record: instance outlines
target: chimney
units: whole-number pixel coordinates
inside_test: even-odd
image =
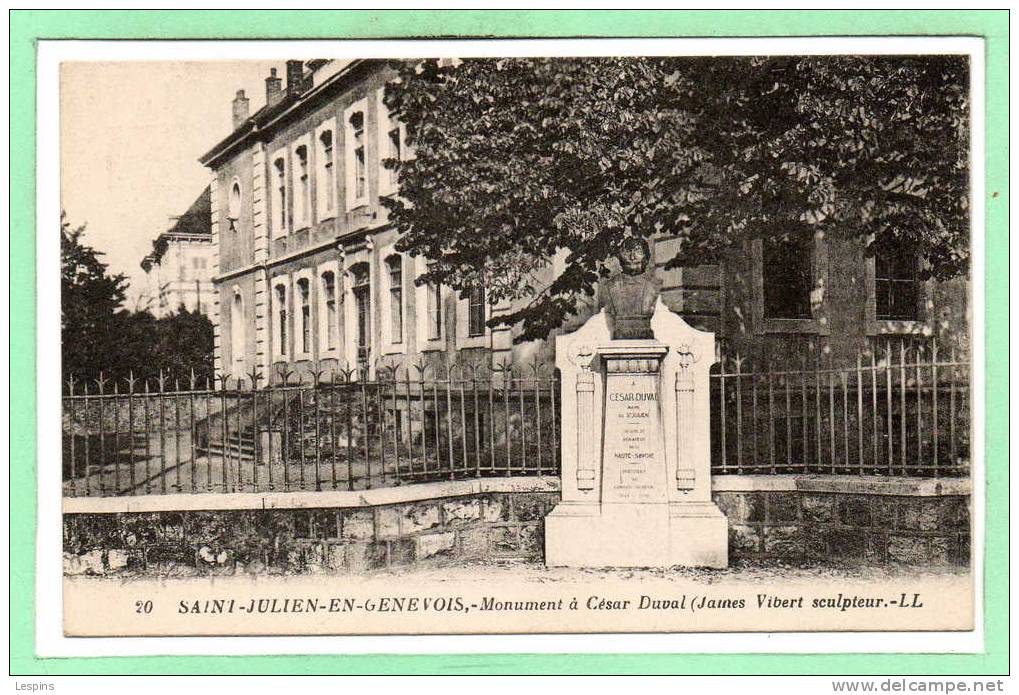
[[[245,95],[245,90],[238,90],[232,104],[233,127],[236,129],[249,117],[249,100]]]
[[[271,106],[281,99],[282,80],[278,77],[276,68],[271,68],[269,77],[265,79],[266,87],[266,105]]]
[[[286,62],[287,84],[287,94],[291,96],[299,95],[302,91],[303,75],[303,60],[289,60]]]

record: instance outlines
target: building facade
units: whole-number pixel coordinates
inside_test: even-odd
[[[177,312],[182,308],[209,314],[216,302],[216,289],[213,283],[213,267],[215,252],[211,228],[211,190],[206,188],[184,214],[174,220],[170,227],[153,241],[153,251],[140,263],[146,275],[145,287],[138,300],[138,309],[148,311],[158,318]]]
[[[489,305],[483,292],[462,298],[448,288],[417,286],[415,280],[425,269],[424,260],[395,251],[396,236],[381,200],[397,193],[396,173],[382,162],[410,157],[403,128],[383,104],[384,85],[396,75],[385,61],[289,61],[286,65],[286,85],[274,69],[266,80],[266,106],[252,114],[243,91],[233,101],[234,131],[200,159],[212,172],[210,191],[216,370],[242,379],[256,370],[262,379],[343,369],[371,378],[382,364],[552,362],[552,340],[513,345],[514,328],[489,328],[488,319],[510,307]],[[921,263],[907,253],[886,259],[866,257],[862,241],[818,238],[799,244],[770,245],[755,241],[717,265],[665,270],[681,240],[663,237],[656,240],[651,270],[663,279],[663,301],[694,326],[715,332],[724,350],[773,361],[810,353],[852,362],[861,351],[893,341],[927,341],[936,335],[965,344],[968,286],[965,279],[944,283],[921,280]],[[598,308],[596,298],[564,323],[562,330],[574,330]]]

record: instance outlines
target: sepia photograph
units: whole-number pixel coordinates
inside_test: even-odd
[[[394,635],[820,633],[812,650],[897,651],[895,633],[974,636],[980,613],[982,454],[975,446],[974,364],[984,349],[974,320],[974,187],[983,114],[973,110],[982,68],[980,40],[932,38],[908,42],[706,40],[699,43],[499,42],[356,46],[324,41],[259,50],[223,43],[216,58],[128,51],[55,59],[59,139],[59,267],[59,494],[55,514],[39,513],[59,530],[59,569],[51,575],[63,637]],[[55,451],[57,422],[43,425]]]

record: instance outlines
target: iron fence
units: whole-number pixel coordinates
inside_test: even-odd
[[[432,481],[502,476],[559,474],[560,459],[559,379],[549,366],[489,368],[456,365],[445,370],[422,366],[378,370],[371,381],[345,371],[319,372],[298,381],[287,371],[275,383],[263,384],[256,373],[245,379],[146,379],[67,381],[63,400],[63,486],[67,496],[95,496],[254,491],[355,490]],[[933,343],[928,347],[899,345],[861,355],[852,366],[837,366],[816,356],[776,369],[770,363],[756,368],[748,359],[724,357],[711,374],[711,455],[714,474],[861,474],[899,476],[961,476],[969,473],[970,415],[969,362],[951,352],[946,358]]]
[[[970,400],[969,361],[958,359],[954,349],[946,357],[933,342],[928,345],[885,344],[857,357],[855,366],[834,366],[829,358],[802,356],[797,365],[794,358],[777,370],[771,362],[757,367],[739,356],[722,360],[712,375],[712,468],[714,473],[749,474],[814,473],[904,476],[961,476],[969,473]]]
[[[68,380],[63,401],[63,474],[65,496],[100,496],[211,492],[323,490],[356,490],[420,482],[497,476],[557,474],[559,469],[558,381],[550,369],[538,367],[485,369],[459,365],[437,371],[423,366],[392,369],[380,368],[371,382],[349,371],[316,372],[308,379],[295,381],[289,371],[276,383],[262,384],[257,374],[241,379],[171,381],[162,375],[156,380],[96,380],[90,384]]]

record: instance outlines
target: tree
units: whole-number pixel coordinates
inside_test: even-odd
[[[153,378],[162,372],[186,384],[193,369],[199,378],[211,376],[213,360],[213,326],[205,315],[181,306],[177,312],[157,319],[147,311],[127,311],[123,307],[128,282],[123,274],[111,275],[101,260],[102,253],[82,242],[85,225],[73,228],[61,215],[61,313],[63,373],[80,381],[97,379],[101,374],[112,379],[123,379],[131,375],[140,378]]]
[[[82,237],[85,231],[85,224],[74,228],[61,213],[61,303],[62,357],[64,373],[95,378],[100,370],[109,365],[108,356],[120,337],[115,317],[125,297],[127,281],[123,274],[110,275],[107,271],[107,265],[101,261],[102,253],[84,243]]]
[[[749,239],[817,235],[862,237],[870,253],[907,247],[922,256],[926,275],[944,280],[968,269],[968,66],[964,58],[949,56],[899,57],[821,57],[637,58],[428,60],[400,67],[400,80],[387,88],[386,101],[404,123],[414,158],[399,164],[400,197],[385,202],[400,236],[399,249],[434,261],[421,281],[444,283],[464,294],[483,284],[492,303],[508,300],[519,308],[491,320],[493,324],[523,324],[518,341],[544,337],[572,313],[583,295],[592,295],[621,239],[630,234],[679,236],[683,242],[670,267],[718,262]],[[566,257],[563,267],[551,281],[543,280],[556,253]]]

